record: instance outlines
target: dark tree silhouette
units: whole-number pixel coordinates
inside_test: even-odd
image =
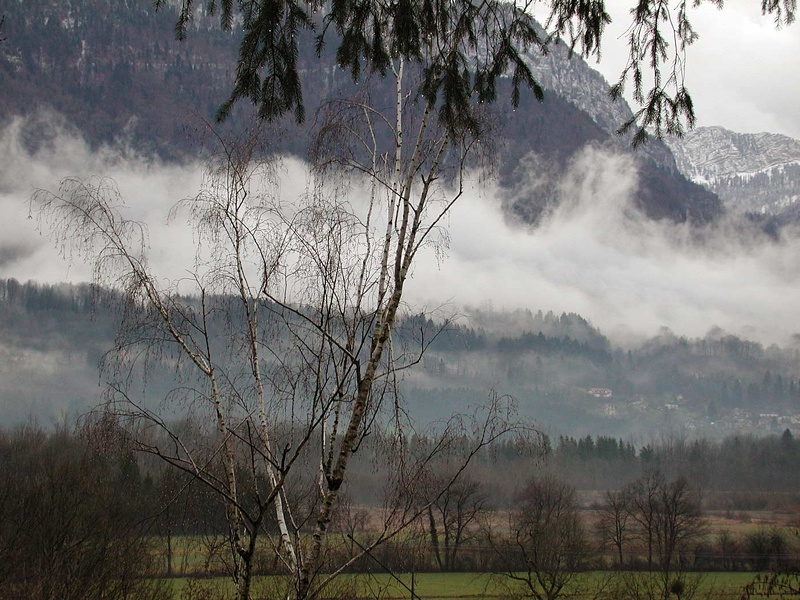
[[[250,100],[263,118],[274,119],[292,111],[299,122],[304,118],[303,94],[297,64],[299,45],[310,41],[302,32],[314,32],[317,52],[321,53],[326,41],[335,35],[338,41],[335,61],[358,81],[364,72],[387,73],[393,60],[401,59],[423,72],[418,93],[430,107],[436,107],[440,121],[450,133],[473,131],[480,125],[475,103],[495,101],[497,78],[511,73],[513,103],[518,104],[521,86],[530,87],[539,98],[543,93],[522,53],[529,47],[538,47],[544,52],[552,39],[563,34],[586,55],[599,51],[600,36],[609,18],[601,0],[577,3],[566,1],[555,2],[548,22],[552,25],[553,35],[543,34],[531,15],[533,2],[507,3],[496,0],[477,2],[463,0],[440,2],[425,0],[401,0],[391,3],[363,0],[333,2],[285,0],[222,2],[208,0],[208,12],[219,10],[222,28],[232,29],[238,9],[243,31],[235,81],[231,95],[219,110],[218,117],[224,118],[238,100]],[[176,31],[178,39],[185,38],[196,0],[182,0]],[[429,42],[446,38],[447,52],[441,52]],[[156,0],[156,8],[166,4],[163,0]]]
[[[551,476],[531,478],[517,497],[515,509],[510,515],[509,537],[500,552],[505,577],[520,584],[523,597],[531,597],[537,600],[554,600],[563,594],[564,587],[572,582],[587,551],[587,543],[580,516],[575,488]]]
[[[540,99],[543,92],[523,54],[531,46],[545,53],[552,40],[563,39],[583,56],[599,55],[604,27],[610,20],[603,0],[554,0],[546,6],[545,32],[538,28],[532,16],[535,0],[518,3],[465,0],[397,0],[388,4],[374,0],[338,0],[333,2],[288,0],[224,0],[206,0],[208,12],[219,12],[222,27],[229,30],[240,20],[243,32],[234,87],[217,116],[223,119],[238,100],[250,100],[263,118],[274,119],[292,111],[299,122],[304,118],[303,92],[297,66],[299,45],[311,41],[300,33],[313,31],[318,54],[336,32],[336,62],[358,81],[365,70],[386,75],[392,60],[400,58],[422,70],[423,77],[418,92],[428,105],[437,109],[440,121],[450,133],[475,129],[480,123],[475,111],[477,104],[495,101],[497,78],[511,74],[513,104],[517,104],[522,86],[530,87]],[[641,0],[634,6],[628,35],[629,59],[618,81],[611,89],[612,97],[622,96],[625,86],[632,81],[634,98],[640,107],[620,129],[620,133],[635,127],[634,146],[644,141],[650,131],[661,137],[665,134],[679,134],[696,123],[692,99],[684,84],[686,50],[698,37],[689,17],[690,9],[700,3],[681,0],[673,8],[662,0]],[[794,22],[796,0],[762,0],[762,12],[773,16],[777,26]],[[181,0],[175,35],[181,40],[186,37],[197,0]],[[446,53],[431,52],[429,41],[446,35],[453,41]],[[156,8],[166,4],[165,0],[155,0]],[[709,0],[721,8],[721,0]]]

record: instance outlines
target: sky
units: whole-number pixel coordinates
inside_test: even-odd
[[[743,236],[729,223],[723,221],[698,238],[683,226],[651,222],[631,210],[631,198],[637,183],[636,169],[629,157],[588,149],[576,158],[560,185],[564,204],[535,231],[509,223],[503,214],[501,193],[489,184],[474,184],[448,219],[449,238],[439,254],[431,251],[420,256],[406,295],[411,307],[468,314],[470,307],[512,311],[521,308],[579,313],[620,344],[633,345],[667,326],[680,336],[701,337],[714,327],[767,344],[796,344],[800,323],[795,314],[800,291],[800,233],[787,230],[779,241]],[[61,130],[50,145],[31,155],[19,141],[25,122],[16,118],[0,130],[0,215],[0,276],[53,282],[90,280],[91,268],[79,260],[65,261],[28,205],[35,189],[56,191],[62,177],[108,176],[116,182],[128,204],[128,216],[148,223],[151,263],[165,280],[185,277],[195,256],[192,233],[180,222],[166,222],[170,206],[200,189],[202,165],[168,166],[112,148],[91,151],[75,131]],[[700,125],[720,125],[742,132],[770,131],[800,138],[800,111],[795,110],[800,84],[800,27],[794,26],[775,31],[771,18],[762,17],[755,1],[730,0],[722,11],[704,5],[694,22],[701,36],[690,54],[688,85],[693,92]],[[601,69],[613,80],[624,62],[619,36],[624,35],[625,7],[613,5],[614,24],[607,32]],[[297,161],[285,161],[280,192],[284,198],[295,198],[305,191],[307,168]]]
[[[761,15],[760,0],[726,0],[721,10],[706,0],[699,7],[690,9],[690,19],[700,37],[689,49],[686,72],[686,85],[693,97],[699,126],[718,125],[742,133],[778,133],[800,139],[800,112],[797,108],[800,91],[800,27],[797,23],[776,29],[773,17]],[[630,19],[630,0],[607,0],[607,8],[613,19],[603,38],[601,63],[592,65],[612,83],[617,80],[627,58],[626,32]]]

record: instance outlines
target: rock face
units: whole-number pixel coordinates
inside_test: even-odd
[[[554,91],[561,97],[591,117],[594,122],[615,141],[620,148],[626,149],[630,147],[632,135],[618,136],[616,131],[634,115],[626,101],[621,100],[612,101],[609,92],[609,84],[601,74],[578,56],[571,55],[566,45],[559,43],[545,56],[537,56],[529,62],[545,88]],[[636,151],[654,162],[658,167],[671,171],[676,169],[676,162],[671,151],[663,141],[653,139]]]
[[[720,127],[704,127],[690,132],[681,140],[673,140],[669,142],[680,170],[686,177],[718,195],[729,209],[740,212],[787,218],[800,214],[800,141],[782,135],[765,133],[753,134],[739,134]]]
[[[529,63],[534,74],[545,89],[545,115],[540,115],[541,109],[529,101],[524,107],[524,114],[515,116],[516,123],[508,128],[507,140],[512,149],[503,169],[507,174],[530,155],[540,171],[547,173],[550,182],[557,178],[566,160],[587,143],[599,144],[620,152],[630,152],[632,134],[623,137],[617,134],[618,128],[632,117],[632,112],[626,101],[610,99],[608,82],[582,58],[570,53],[566,45],[560,43],[553,46],[548,54],[532,56]],[[639,164],[640,188],[635,199],[636,204],[648,217],[679,222],[707,223],[722,213],[722,206],[716,195],[682,175],[668,146],[660,140],[652,139],[634,152]],[[551,206],[555,191],[545,183],[539,186],[539,194],[535,197],[525,197],[515,200],[510,207],[512,212],[524,221],[533,222]],[[526,139],[526,132],[532,132],[539,140]],[[509,178],[513,186],[513,173]]]

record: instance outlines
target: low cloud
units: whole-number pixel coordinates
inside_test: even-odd
[[[65,261],[49,239],[47,228],[40,227],[35,208],[30,206],[30,198],[38,189],[57,193],[61,181],[68,176],[86,180],[101,175],[114,181],[129,208],[127,217],[147,224],[151,243],[151,255],[165,276],[181,277],[182,268],[172,269],[193,257],[191,232],[181,227],[168,227],[167,222],[170,209],[177,201],[198,191],[201,180],[201,170],[198,165],[165,165],[146,157],[138,156],[122,148],[91,149],[79,135],[61,122],[57,116],[44,113],[36,116],[34,120],[15,118],[0,131],[0,149],[8,166],[0,174],[0,209],[4,218],[0,221],[0,247],[6,250],[7,260],[0,262],[0,277],[53,282],[58,281],[90,281],[91,268],[79,260]],[[31,143],[31,127],[40,138]],[[14,248],[26,249],[15,253]]]
[[[498,189],[477,189],[451,214],[449,258],[440,271],[426,265],[415,272],[419,290],[447,290],[448,296],[427,294],[429,302],[447,300],[457,304],[506,310],[526,308],[580,313],[620,343],[633,343],[665,326],[682,335],[703,336],[713,326],[766,343],[787,343],[791,334],[800,330],[795,308],[800,292],[800,235],[788,231],[778,242],[735,222],[724,220],[699,232],[690,226],[649,220],[633,208],[632,199],[638,182],[635,165],[631,157],[588,148],[575,159],[560,185],[561,204],[536,230],[510,226],[499,209]]]
[[[7,233],[7,235],[0,244],[0,269],[6,265],[17,263],[31,256],[35,251],[35,247],[31,244],[26,242],[18,243],[9,239],[11,233]]]
[[[713,327],[765,343],[788,344],[791,335],[800,331],[795,309],[800,293],[800,234],[786,231],[777,242],[726,220],[699,233],[690,226],[650,221],[633,208],[632,199],[638,183],[635,162],[628,156],[588,147],[575,158],[558,186],[561,204],[535,229],[508,222],[502,209],[502,191],[490,185],[473,185],[448,218],[449,242],[445,258],[429,249],[420,255],[405,297],[413,307],[449,305],[457,313],[471,306],[499,310],[526,308],[580,313],[621,344],[635,343],[666,326],[679,335],[703,336]],[[0,147],[10,168],[0,173],[0,277],[54,282],[90,280],[92,270],[82,263],[66,264],[29,216],[28,200],[35,189],[56,190],[62,177],[103,175],[113,178],[130,207],[130,217],[148,223],[151,242],[151,262],[159,275],[173,280],[185,277],[195,258],[192,232],[180,222],[167,224],[168,211],[177,201],[198,192],[203,177],[200,164],[166,165],[113,149],[92,150],[68,129],[51,136],[47,145],[32,151],[24,142],[24,121],[16,120],[0,132]],[[305,191],[306,170],[299,161],[285,160],[280,193],[288,201]]]

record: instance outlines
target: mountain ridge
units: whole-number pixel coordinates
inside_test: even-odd
[[[791,219],[793,213],[800,215],[800,141],[784,135],[767,133],[747,134],[737,133],[721,127],[701,127],[687,133],[683,139],[671,139],[669,144],[675,156],[678,167],[686,177],[718,195],[725,205],[733,211],[787,219]]]
[[[198,151],[192,132],[192,112],[209,121],[230,92],[237,55],[237,36],[220,30],[214,19],[197,14],[185,43],[174,41],[174,6],[156,15],[151,7],[129,0],[66,0],[56,3],[45,0],[30,0],[23,5],[15,2],[6,9],[5,41],[0,47],[0,74],[6,93],[0,100],[0,111],[7,116],[30,114],[40,107],[50,107],[77,127],[93,147],[122,141],[138,151],[152,153],[166,160],[179,160]],[[537,103],[530,93],[523,94],[523,104],[515,112],[498,106],[505,129],[499,155],[501,184],[510,187],[515,166],[530,152],[562,172],[569,158],[588,144],[599,144],[619,152],[628,151],[626,140],[613,132],[631,113],[625,104],[611,102],[606,81],[577,55],[570,58],[564,44],[555,46],[548,55],[531,57],[534,73],[545,86],[545,102]],[[719,216],[722,206],[712,194],[685,179],[678,171],[667,147],[656,140],[637,156],[643,174],[636,204],[651,218],[705,223]],[[334,68],[331,54],[319,61],[311,43],[302,46],[299,60],[308,114],[328,95],[352,89],[352,81],[344,71]],[[517,198],[510,212],[527,223],[535,223],[556,195],[548,188],[538,197]],[[299,127],[287,122],[281,148],[304,158],[310,123]],[[231,127],[249,111],[246,106],[237,106]],[[382,93],[377,81],[374,94]]]

